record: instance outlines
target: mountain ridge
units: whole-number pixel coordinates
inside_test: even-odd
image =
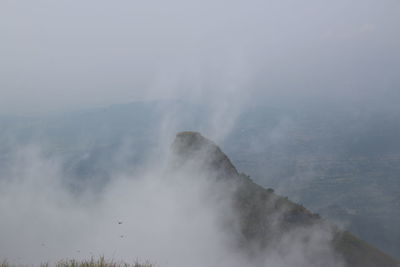
[[[313,227],[332,233],[332,237],[329,243],[332,247],[334,253],[344,260],[344,265],[350,267],[372,267],[376,266],[385,267],[393,267],[400,266],[398,262],[385,253],[363,241],[347,231],[342,230],[304,207],[274,193],[272,189],[267,189],[253,182],[249,176],[239,172],[229,159],[215,143],[196,132],[187,131],[178,133],[172,145],[172,151],[175,156],[175,167],[180,168],[184,166],[197,167],[196,171],[206,170],[211,171],[217,181],[227,181],[231,184],[234,184],[236,188],[233,194],[233,205],[240,228],[240,236],[238,240],[238,246],[248,253],[253,253],[255,247],[258,252],[267,249],[280,240],[286,234],[294,231],[305,232],[304,238],[308,239],[312,232],[308,233]],[[323,259],[320,264],[325,264]]]

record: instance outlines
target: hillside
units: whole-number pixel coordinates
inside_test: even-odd
[[[399,120],[400,114],[399,110],[361,110],[356,108],[346,109],[339,107],[316,109],[296,106],[263,106],[241,110],[233,126],[219,144],[237,168],[251,176],[253,181],[262,186],[274,188],[276,192],[306,206],[331,221],[340,225],[369,243],[396,258],[400,258],[400,185],[399,181],[400,165]],[[5,177],[10,170],[13,153],[16,147],[39,146],[49,158],[59,158],[62,162],[64,181],[76,190],[101,189],[109,183],[114,173],[122,172],[131,173],[158,154],[160,144],[167,144],[178,130],[191,129],[213,136],[209,129],[214,117],[203,107],[181,101],[139,102],[33,118],[15,117],[0,117],[0,175]],[[172,121],[173,128],[166,130],[163,125]]]
[[[317,264],[326,265],[328,256],[343,260],[344,264],[349,267],[398,266],[399,263],[389,256],[346,231],[341,230],[325,220],[318,215],[311,212],[302,206],[274,193],[273,189],[266,189],[256,184],[247,176],[238,172],[229,159],[216,144],[195,132],[182,132],[177,134],[176,138],[172,146],[174,157],[174,166],[178,169],[183,168],[198,172],[207,171],[214,180],[227,185],[227,190],[232,193],[232,201],[236,216],[230,222],[226,222],[228,228],[238,222],[239,232],[236,245],[245,253],[253,256],[262,251],[266,251],[277,244],[282,244],[282,240],[288,239],[289,245],[292,237],[301,236],[301,244],[308,248],[313,246],[313,239],[316,231],[324,233],[332,233],[329,241],[332,251],[318,250],[310,250],[305,252],[306,256],[314,257],[318,260]],[[308,255],[308,253],[315,254],[316,251],[322,255]]]

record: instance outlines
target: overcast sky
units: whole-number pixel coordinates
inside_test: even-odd
[[[0,0],[0,114],[14,114],[55,111],[100,106],[146,99],[178,98],[203,101],[226,99],[234,102],[294,101],[306,99],[318,99],[364,103],[370,102],[379,105],[397,105],[400,99],[400,0],[339,0],[335,1],[313,0],[262,0],[242,1],[205,0],[199,1],[169,0],[138,1],[70,0]]]

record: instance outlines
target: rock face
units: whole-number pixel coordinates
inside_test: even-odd
[[[266,189],[252,182],[248,176],[239,173],[229,159],[216,144],[196,132],[182,132],[177,134],[172,146],[172,150],[175,160],[175,168],[192,168],[195,173],[203,171],[210,174],[216,181],[229,183],[229,188],[235,187],[231,194],[233,208],[235,212],[234,223],[239,226],[236,246],[246,253],[252,254],[256,251],[265,251],[277,245],[282,244],[281,240],[301,235],[300,242],[304,242],[305,247],[309,247],[315,231],[329,233],[331,237],[327,240],[325,245],[333,249],[328,256],[326,251],[312,250],[305,252],[310,254],[321,253],[320,257],[314,257],[319,260],[315,266],[330,266],[326,259],[334,256],[340,258],[347,267],[393,267],[400,266],[398,262],[379,250],[369,245],[348,232],[340,230],[325,220],[321,219],[319,215],[314,214],[302,206],[294,203],[289,200],[274,193],[272,189]],[[291,236],[287,233],[297,233]]]
[[[207,139],[197,132],[179,132],[177,135],[175,140],[172,145],[172,151],[177,157],[179,164],[186,164],[194,159],[196,165],[207,170],[211,170],[220,179],[238,179],[239,174],[230,160],[215,143]]]

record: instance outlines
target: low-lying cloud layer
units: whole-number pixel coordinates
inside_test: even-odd
[[[265,250],[259,251],[256,245],[248,254],[240,250],[237,244],[241,234],[235,220],[235,211],[231,203],[232,194],[228,184],[209,179],[214,175],[207,169],[185,168],[175,171],[170,168],[171,156],[155,161],[150,161],[146,169],[130,175],[115,175],[99,194],[88,188],[79,193],[69,190],[60,170],[63,161],[47,158],[38,147],[30,147],[19,150],[14,156],[9,173],[0,178],[0,213],[2,218],[0,222],[0,259],[7,259],[13,263],[34,264],[68,258],[80,259],[103,255],[108,258],[131,262],[137,260],[148,260],[162,266],[320,266],[342,266],[340,258],[333,251],[330,245],[332,235],[328,229],[320,226],[301,228],[284,234],[276,243],[272,244]]]

